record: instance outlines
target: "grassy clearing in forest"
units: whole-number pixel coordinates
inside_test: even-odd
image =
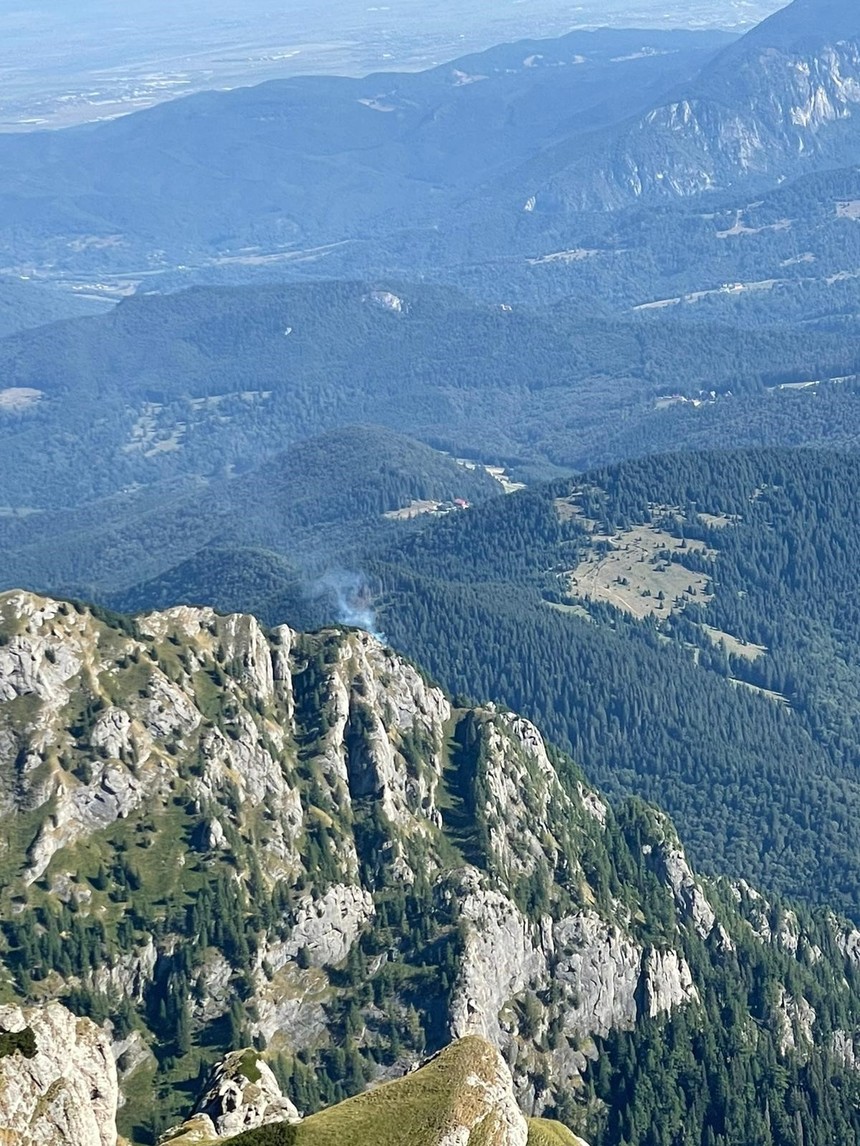
[[[700,541],[680,539],[651,525],[642,525],[612,536],[593,534],[591,549],[577,567],[565,576],[569,596],[610,604],[640,619],[650,615],[667,616],[693,599],[705,604],[713,598],[708,592],[709,576],[691,570],[672,557],[677,555],[682,559],[685,552],[713,559],[717,554]]]

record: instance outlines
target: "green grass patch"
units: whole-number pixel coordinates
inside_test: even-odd
[[[560,1123],[548,1120],[535,1118],[529,1120],[528,1146],[582,1146],[582,1141],[567,1128]]]
[[[475,1088],[468,1086],[467,1079],[473,1073],[481,1077],[495,1068],[495,1052],[480,1039],[466,1038],[452,1045],[420,1070],[399,1080],[385,1084],[310,1117],[296,1125],[278,1124],[247,1132],[229,1140],[232,1146],[385,1146],[436,1146],[455,1126],[472,1124],[481,1112]]]
[[[251,1083],[255,1083],[259,1082],[262,1076],[259,1066],[259,1057],[256,1051],[249,1048],[243,1055],[240,1064],[240,1073]]]

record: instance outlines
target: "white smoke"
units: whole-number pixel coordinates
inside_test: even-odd
[[[335,601],[339,623],[364,630],[379,640],[385,642],[385,635],[378,629],[376,614],[372,601],[372,594],[367,581],[360,573],[345,571],[328,572],[318,583],[317,595],[332,595]]]

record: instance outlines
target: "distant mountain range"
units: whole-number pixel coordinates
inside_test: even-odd
[[[713,54],[733,38],[723,33],[606,31],[574,33],[558,41],[529,41],[497,48],[421,74],[380,74],[357,80],[328,77],[302,77],[234,91],[201,94],[99,126],[0,139],[0,246],[3,265],[38,265],[51,273],[120,272],[138,280],[181,263],[232,260],[248,272],[257,257],[283,251],[285,260],[320,258],[310,247],[396,231],[419,221],[432,227],[491,177],[524,163],[543,146],[644,113],[670,86],[690,80]]]
[[[485,253],[494,225],[525,234],[535,238],[584,212],[721,193],[758,194],[804,174],[852,166],[860,159],[857,109],[860,98],[860,18],[849,0],[797,0],[740,39],[717,33],[579,31],[561,39],[510,44],[419,74],[380,74],[357,80],[306,76],[236,91],[201,94],[99,126],[0,139],[0,242],[7,267],[34,266],[51,275],[113,275],[138,284],[187,264],[206,274],[252,275],[255,267],[289,276],[348,258],[389,260],[387,270],[409,264],[414,248],[429,244],[436,267],[466,262],[471,253],[454,242],[458,217],[475,232],[468,246]]]
[[[572,158],[565,154],[568,143],[534,161],[523,174],[523,194],[536,209],[614,207],[638,199],[682,197],[743,186],[751,190],[769,187],[808,171],[850,165],[860,160],[860,12],[851,0],[796,0],[710,60],[693,82],[679,85],[668,100],[659,102],[621,128],[593,136],[590,146]]]

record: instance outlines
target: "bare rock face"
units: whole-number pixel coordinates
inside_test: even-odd
[[[290,939],[286,943],[283,952],[285,958],[296,958],[303,948],[311,965],[321,967],[338,964],[344,960],[366,924],[373,916],[375,910],[371,894],[354,886],[340,885],[331,888],[315,903],[310,896],[303,898],[297,911],[297,920]]]
[[[116,1115],[118,1100],[117,1073],[109,1039],[91,1021],[78,1018],[61,1005],[55,1003],[43,1008],[0,1007],[0,1027],[12,1033],[30,1028],[35,1036],[36,1054],[31,1060],[18,1053],[0,1058],[0,1140],[10,1146],[117,1146]]]
[[[709,937],[716,924],[716,915],[699,883],[695,878],[683,850],[672,841],[667,841],[662,850],[667,879],[672,889],[678,910],[691,921],[699,936],[703,939]]]
[[[614,1030],[631,1030],[642,1017],[654,1017],[700,1001],[700,995],[687,962],[676,950],[642,949],[622,927],[608,922],[593,910],[576,913],[554,922],[547,916],[537,923],[526,918],[513,902],[497,891],[485,888],[477,870],[465,873],[460,889],[463,938],[459,977],[451,1000],[450,1027],[453,1036],[478,1035],[500,1048],[514,1067],[515,1090],[521,1107],[538,1114],[548,1105],[548,1096],[533,1087],[536,1063],[531,1043],[545,1034],[550,1024],[560,1022],[566,1037],[542,1057],[545,1078],[574,1080],[585,1068],[596,1038],[605,1038]]]
[[[91,972],[86,978],[85,985],[95,993],[106,995],[114,994],[118,997],[126,997],[136,1002],[142,1002],[146,988],[153,981],[157,959],[157,950],[153,940],[150,936],[147,943],[133,951],[118,957],[112,966],[102,966]]]
[[[353,726],[357,718],[366,725],[362,744],[358,746],[346,735],[344,759],[345,774],[352,797],[376,796],[386,817],[405,834],[425,833],[432,827],[442,823],[436,804],[436,792],[442,769],[442,728],[451,715],[450,704],[440,689],[428,685],[419,673],[369,635],[355,632],[344,645],[332,683],[341,696],[340,708]],[[395,754],[395,746],[406,734],[420,736],[427,765],[423,769]]]
[[[387,963],[416,958],[391,922],[400,903],[419,944],[426,941],[411,914],[428,913],[428,934],[457,936],[451,947],[453,989],[434,998],[454,1038],[479,1037],[500,1051],[512,1071],[512,1090],[524,1111],[539,1115],[577,1087],[601,1037],[698,1001],[700,992],[680,952],[684,931],[731,946],[669,823],[651,815],[641,857],[660,885],[675,922],[659,952],[649,946],[629,904],[598,887],[585,856],[601,857],[615,828],[613,811],[583,783],[563,783],[538,730],[524,718],[494,708],[458,710],[422,674],[365,632],[331,630],[305,637],[287,629],[265,632],[254,619],[183,607],[115,623],[87,609],[25,593],[0,596],[0,829],[23,814],[34,818],[33,844],[18,856],[19,894],[27,898],[37,877],[84,920],[103,918],[110,897],[147,901],[156,891],[146,852],[157,841],[181,891],[187,870],[219,873],[240,902],[259,895],[264,923],[247,964],[201,920],[188,917],[156,942],[142,934],[49,988],[80,987],[142,1005],[182,942],[201,943],[187,1002],[192,1036],[227,1012],[235,996],[238,972],[247,981],[250,1031],[274,1053],[321,1049],[333,1043],[330,1001],[348,995],[357,966],[373,979]],[[255,1052],[233,1052],[221,1063],[179,1141],[202,1142],[296,1114]],[[111,888],[107,873],[82,879],[77,851],[98,835],[100,848],[131,835],[135,840]],[[125,1079],[146,1059],[152,1033],[141,1030],[141,1041],[116,1046]],[[766,906],[748,892],[744,915],[765,942]],[[787,915],[779,943],[800,956],[803,939]],[[392,1069],[405,1069],[423,1049],[415,1039]],[[860,938],[844,934],[845,951],[860,961]],[[514,1143],[522,1127],[513,1120],[497,1141]],[[0,831],[0,853],[11,848],[16,833]],[[187,834],[174,830],[180,809]]]
[[[816,1012],[804,997],[795,998],[782,987],[775,1014],[781,1053],[785,1055],[792,1051],[807,1052],[814,1044],[814,1028]],[[846,1038],[840,1041],[839,1036],[844,1036],[846,1032],[834,1032],[834,1052],[847,1063],[850,1041]]]
[[[462,903],[461,916],[467,925],[459,982],[452,1002],[451,1029],[456,1038],[471,1034],[482,1036],[498,1046],[503,1044],[499,1015],[505,1003],[528,987],[545,983],[547,976],[546,958],[535,930],[512,903],[499,893],[481,888],[478,879],[467,877],[464,881],[465,898]]]
[[[841,15],[827,16],[820,0],[795,0],[716,57],[701,74],[670,101],[657,106],[618,130],[599,157],[575,161],[542,184],[524,184],[521,199],[530,214],[566,202],[581,208],[615,208],[640,198],[662,199],[686,197],[734,186],[772,184],[817,170],[855,165],[860,145],[857,114],[860,109],[860,28],[854,4],[841,3]]]
[[[204,1093],[198,1101],[190,1118],[182,1127],[167,1132],[162,1141],[182,1146],[193,1143],[228,1138],[248,1130],[273,1123],[299,1121],[299,1115],[294,1105],[283,1095],[272,1071],[252,1048],[232,1052],[213,1068]]]
[[[648,1016],[652,1018],[664,1013],[669,1013],[677,1007],[699,1001],[699,993],[693,981],[692,974],[686,960],[674,950],[664,952],[650,951],[646,961],[645,972],[646,1004]]]
[[[489,831],[491,864],[510,885],[518,876],[532,874],[539,862],[546,860],[554,865],[559,849],[551,828],[552,811],[569,807],[570,803],[548,758],[543,738],[531,722],[512,714],[500,713],[485,728],[487,811],[496,813]]]
[[[8,594],[6,601],[9,612],[19,620],[29,622],[0,653],[0,700],[7,701],[17,697],[32,696],[57,709],[67,702],[69,695],[67,684],[75,678],[81,667],[74,624],[58,626],[61,633],[45,634],[44,627],[57,620],[60,606],[57,602],[49,600],[36,601],[29,593]]]
[[[842,1063],[846,1068],[855,1071],[860,1071],[860,1041],[857,1034],[853,1034],[841,1029],[833,1032],[832,1041],[832,1050],[836,1059]]]
[[[70,790],[59,784],[56,789],[57,802],[55,815],[44,824],[31,850],[31,868],[27,879],[32,882],[42,876],[56,852],[82,837],[125,818],[144,801],[145,795],[142,785],[123,768],[109,764],[98,765],[90,784]]]
[[[557,975],[560,981],[575,989],[575,1002],[565,1019],[566,1030],[572,1035],[582,1037],[605,1036],[614,1028],[629,1029],[635,1024],[638,1012],[637,995],[641,971],[642,951],[623,932],[605,922],[596,913],[582,913],[561,921],[555,929],[558,955]]]

